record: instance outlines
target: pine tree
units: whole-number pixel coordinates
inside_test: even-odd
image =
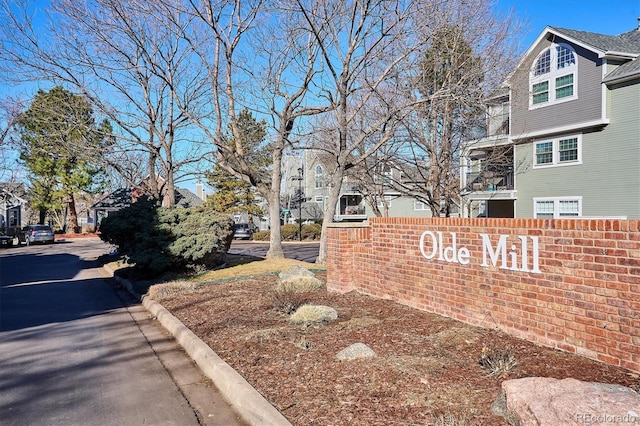
[[[85,98],[71,93],[60,87],[56,87],[48,92],[39,90],[30,106],[22,116],[19,122],[21,138],[20,145],[20,159],[30,172],[30,190],[32,206],[38,210],[40,222],[44,223],[47,212],[67,206],[72,229],[76,230],[78,225],[75,198],[76,194],[81,191],[91,193],[98,191],[102,188],[103,169],[99,165],[101,156],[111,141],[111,129],[109,123],[96,124],[91,107]]]
[[[250,216],[263,214],[262,209],[256,205],[255,190],[251,183],[240,179],[221,168],[216,166],[213,171],[206,176],[208,182],[214,189],[214,193],[209,197],[208,202],[216,211],[224,213],[232,213],[247,212]],[[265,142],[266,134],[266,123],[262,121],[257,121],[248,110],[244,109],[238,115],[238,126],[243,136],[242,140],[245,156],[253,166],[266,172],[270,163],[270,152]],[[230,138],[226,145],[231,146],[236,142]],[[233,164],[233,159],[229,158],[228,162]]]

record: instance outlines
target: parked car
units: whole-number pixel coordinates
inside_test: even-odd
[[[14,238],[15,237],[7,235],[2,231],[0,231],[0,247],[7,248],[7,247],[11,247],[13,246]]]
[[[247,223],[236,223],[235,228],[234,239],[245,239],[249,240],[253,238],[253,234],[256,230],[255,225]]]
[[[45,244],[50,243],[54,243],[55,239],[54,233],[51,227],[47,225],[26,225],[18,235],[18,243],[24,243],[27,245],[40,242]]]

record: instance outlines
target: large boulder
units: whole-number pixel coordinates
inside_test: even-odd
[[[279,273],[279,280],[286,280],[301,277],[315,277],[315,274],[307,269],[299,265],[293,265],[288,269]]]
[[[511,425],[561,426],[591,424],[626,425],[640,423],[640,394],[629,388],[619,385],[585,382],[570,378],[562,379],[531,377],[504,381],[501,387],[501,391],[492,408],[495,414],[505,417]]]
[[[344,360],[348,361],[360,358],[364,358],[375,357],[376,355],[374,351],[364,343],[355,343],[340,351],[336,356],[340,361]]]

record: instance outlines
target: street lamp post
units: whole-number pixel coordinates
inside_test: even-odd
[[[299,186],[299,241],[302,241],[302,202],[303,198],[302,193],[302,183],[304,175],[304,171],[302,167],[301,167],[297,169],[299,174],[298,176]]]

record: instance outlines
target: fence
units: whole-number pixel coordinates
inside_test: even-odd
[[[371,218],[367,224],[332,224],[327,233],[327,285],[329,290],[342,293],[354,290],[487,328],[496,328],[517,337],[640,372],[640,220],[465,219],[461,218]]]

